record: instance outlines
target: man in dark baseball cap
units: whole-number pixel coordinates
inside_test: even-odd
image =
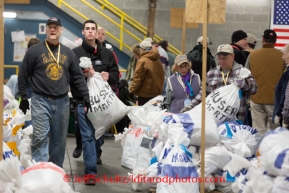
[[[62,26],[62,24],[60,20],[61,19],[55,18],[57,17],[53,17],[49,19],[48,20],[46,24],[47,25],[51,24],[52,23],[59,25],[57,26]]]
[[[277,36],[276,32],[274,30],[268,29],[266,30],[265,30],[263,34],[263,38],[266,39],[275,40],[274,44],[276,42]]]

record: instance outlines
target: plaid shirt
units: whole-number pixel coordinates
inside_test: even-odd
[[[255,94],[257,91],[257,85],[252,75],[249,76],[249,77],[245,79],[245,83],[241,88],[243,96],[241,99],[240,106],[238,114],[238,119],[244,122],[244,119],[246,111],[246,102],[249,96]],[[220,66],[217,66],[209,71],[208,73],[207,71],[207,95],[213,91],[225,85],[224,80],[223,82],[222,74],[220,70]],[[236,80],[240,72],[240,70],[243,66],[239,64],[234,61],[234,64],[232,69],[228,76],[227,85],[232,84],[233,84],[234,80]],[[192,100],[192,106],[193,108],[197,105],[202,102],[202,92],[200,91],[198,95]]]

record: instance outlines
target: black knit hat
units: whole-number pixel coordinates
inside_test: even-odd
[[[235,43],[247,37],[247,35],[244,31],[240,30],[236,30],[238,31],[233,32],[231,39],[232,43]]]

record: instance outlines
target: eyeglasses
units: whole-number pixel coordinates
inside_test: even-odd
[[[222,57],[217,57],[217,59],[221,61],[221,60],[225,61],[229,58],[230,58],[231,55],[224,57],[220,58]]]

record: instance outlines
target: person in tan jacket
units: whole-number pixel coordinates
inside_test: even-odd
[[[276,43],[277,37],[276,33],[272,30],[268,29],[264,31],[262,42],[262,48],[251,52],[248,58],[246,63],[246,67],[250,70],[256,81],[258,88],[258,90],[256,94],[250,97],[250,101],[252,120],[252,124],[253,128],[257,129],[260,134],[264,136],[268,129],[274,129],[279,126],[271,122],[273,114],[274,102],[274,93],[276,85],[278,81],[282,75],[284,70],[284,62],[282,59],[282,52],[274,48],[274,44]]]
[[[157,49],[152,49],[152,45],[149,41],[143,40],[138,47],[140,48],[140,58],[137,63],[135,71],[130,88],[130,99],[134,95],[138,96],[138,105],[143,105],[150,100],[155,97],[161,94],[163,90],[164,80],[164,72],[163,67],[159,59],[160,57],[159,53]]]

